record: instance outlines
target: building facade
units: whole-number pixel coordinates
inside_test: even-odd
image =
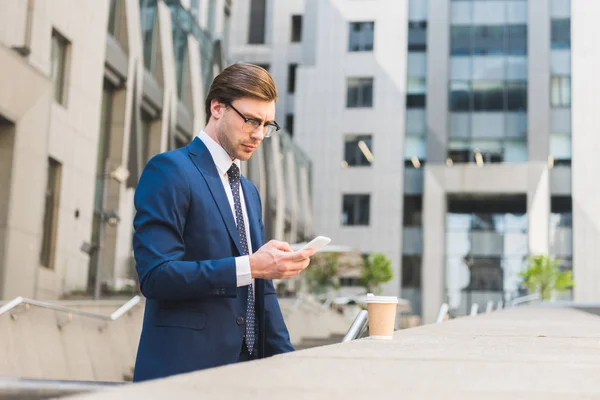
[[[591,22],[599,10],[588,1],[550,0],[428,0],[393,1],[351,0],[298,0],[282,2],[271,0],[238,0],[234,5],[231,58],[269,66],[279,86],[288,88],[277,108],[277,118],[288,122],[294,140],[311,156],[313,172],[313,223],[316,233],[331,236],[335,243],[352,246],[364,252],[381,251],[393,260],[394,278],[384,291],[407,298],[426,323],[434,320],[442,303],[448,303],[453,314],[468,314],[472,304],[501,303],[524,294],[519,275],[528,255],[547,254],[560,258],[563,270],[573,270],[576,286],[562,297],[584,302],[599,301],[600,272],[595,260],[599,212],[592,206],[599,198],[592,176],[597,170],[597,139],[590,134],[596,124],[591,70],[598,62],[592,39],[598,36]]]
[[[186,145],[205,125],[204,99],[213,77],[229,63],[228,47],[232,5],[230,0],[107,0],[99,1],[28,0],[0,2],[0,231],[0,300],[19,296],[51,299],[76,291],[100,293],[107,289],[119,290],[136,277],[131,245],[135,187],[144,165],[153,155]],[[310,162],[285,136],[276,139],[276,145],[256,156],[258,168],[243,167],[265,193],[275,171],[282,183],[287,166],[302,165],[305,170],[289,189],[309,195],[300,189],[300,181],[308,189]],[[271,232],[285,210],[276,194],[286,186],[280,185],[265,211],[267,231]],[[265,168],[265,159],[279,158],[279,168]],[[310,228],[305,218],[297,217],[294,227]]]

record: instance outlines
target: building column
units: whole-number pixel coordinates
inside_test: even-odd
[[[600,81],[597,76],[600,69],[600,50],[598,46],[598,19],[600,15],[600,2],[584,2],[571,0],[571,9],[572,105],[572,188],[573,220],[573,273],[576,284],[574,288],[574,301],[579,302],[600,302],[600,186],[598,186],[598,171],[600,171],[600,135],[600,118],[598,98],[600,91]]]
[[[528,71],[528,100],[527,104],[528,122],[528,160],[547,162],[549,153],[550,113],[550,67],[550,41],[550,1],[529,1],[528,8],[528,55],[527,59]]]
[[[450,16],[450,0],[429,0],[429,15],[427,27],[427,80],[426,103],[427,149],[427,163],[444,163],[447,157],[448,125],[448,107],[449,57],[450,52],[449,48]]]
[[[434,322],[441,305],[445,300],[445,241],[446,193],[441,183],[429,167],[425,165],[424,174],[424,185],[423,208],[423,227],[423,252],[421,273],[422,291],[422,316],[424,324]]]
[[[548,254],[549,248],[549,226],[550,204],[550,183],[548,166],[544,163],[530,163],[528,170],[529,175],[527,193],[527,210],[529,225],[528,234],[530,255],[544,254]]]

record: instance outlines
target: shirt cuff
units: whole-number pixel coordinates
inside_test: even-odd
[[[252,278],[249,259],[249,256],[235,257],[236,270],[237,282],[237,287],[246,286],[252,284]]]

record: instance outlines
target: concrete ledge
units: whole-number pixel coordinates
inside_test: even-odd
[[[81,396],[86,399],[175,398],[259,399],[270,398],[301,399],[358,399],[391,398],[414,399],[430,398],[459,399],[552,399],[600,397],[600,317],[572,308],[530,306],[499,311],[396,332],[393,341],[362,340],[306,350],[248,363],[228,366]]]

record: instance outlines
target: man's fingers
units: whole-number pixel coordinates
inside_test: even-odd
[[[286,252],[291,252],[292,250],[289,244],[290,243],[274,240],[272,240],[268,243],[270,243],[277,249]]]
[[[309,259],[316,251],[313,249],[308,249],[306,250],[293,252],[285,256],[284,257],[288,260],[297,262]]]

